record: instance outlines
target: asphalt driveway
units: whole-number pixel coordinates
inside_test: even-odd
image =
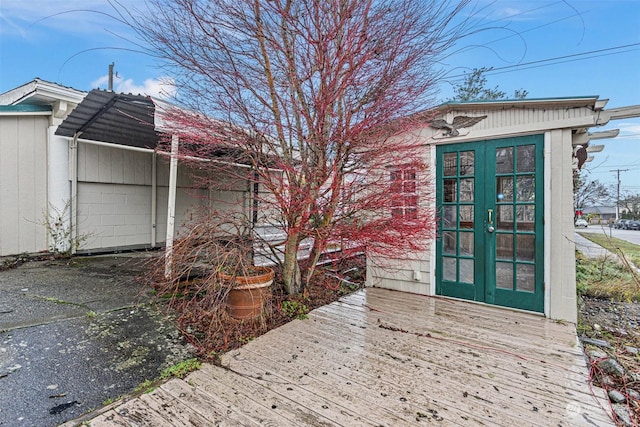
[[[14,269],[0,271],[0,426],[55,426],[99,407],[112,399],[131,392],[144,381],[156,379],[164,369],[192,356],[192,349],[182,338],[172,321],[162,314],[159,307],[150,303],[152,295],[136,280],[149,263],[149,254],[110,255],[51,261],[28,262]]]

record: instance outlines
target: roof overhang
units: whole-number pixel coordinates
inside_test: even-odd
[[[38,105],[50,105],[61,101],[76,104],[80,103],[87,93],[73,88],[42,80],[37,78],[32,81],[6,92],[0,94],[0,105],[19,105],[23,104]]]
[[[435,109],[441,113],[445,113],[449,111],[462,109],[467,110],[494,110],[518,108],[575,108],[584,107],[592,109],[595,111],[602,110],[605,106],[608,100],[600,100],[598,96],[582,96],[578,97],[537,98],[526,99],[508,100],[495,100],[447,102],[440,105]]]

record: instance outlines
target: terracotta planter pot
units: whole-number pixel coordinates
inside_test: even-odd
[[[234,285],[229,292],[227,298],[227,310],[230,316],[237,319],[251,319],[259,316],[263,313],[266,300],[270,298],[271,294],[270,286],[273,282],[275,273],[270,267],[253,267],[254,274],[243,276],[232,276],[220,273],[221,278],[226,281],[230,282]]]

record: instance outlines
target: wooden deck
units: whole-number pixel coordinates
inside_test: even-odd
[[[306,320],[296,320],[255,340],[222,358],[223,367],[207,365],[183,380],[173,379],[150,393],[111,408],[91,421],[91,426],[322,426],[402,426],[428,424],[447,425],[526,426],[598,426],[613,425],[607,414],[608,403],[601,390],[588,388],[586,364],[573,325],[559,323],[537,316],[488,306],[372,288],[351,295],[336,303],[313,311]]]

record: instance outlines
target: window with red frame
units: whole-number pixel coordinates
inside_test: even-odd
[[[393,218],[410,220],[417,219],[417,208],[418,204],[417,187],[417,176],[416,169],[412,168],[407,168],[403,169],[398,169],[390,171],[390,192],[394,195],[391,208],[391,214]]]

